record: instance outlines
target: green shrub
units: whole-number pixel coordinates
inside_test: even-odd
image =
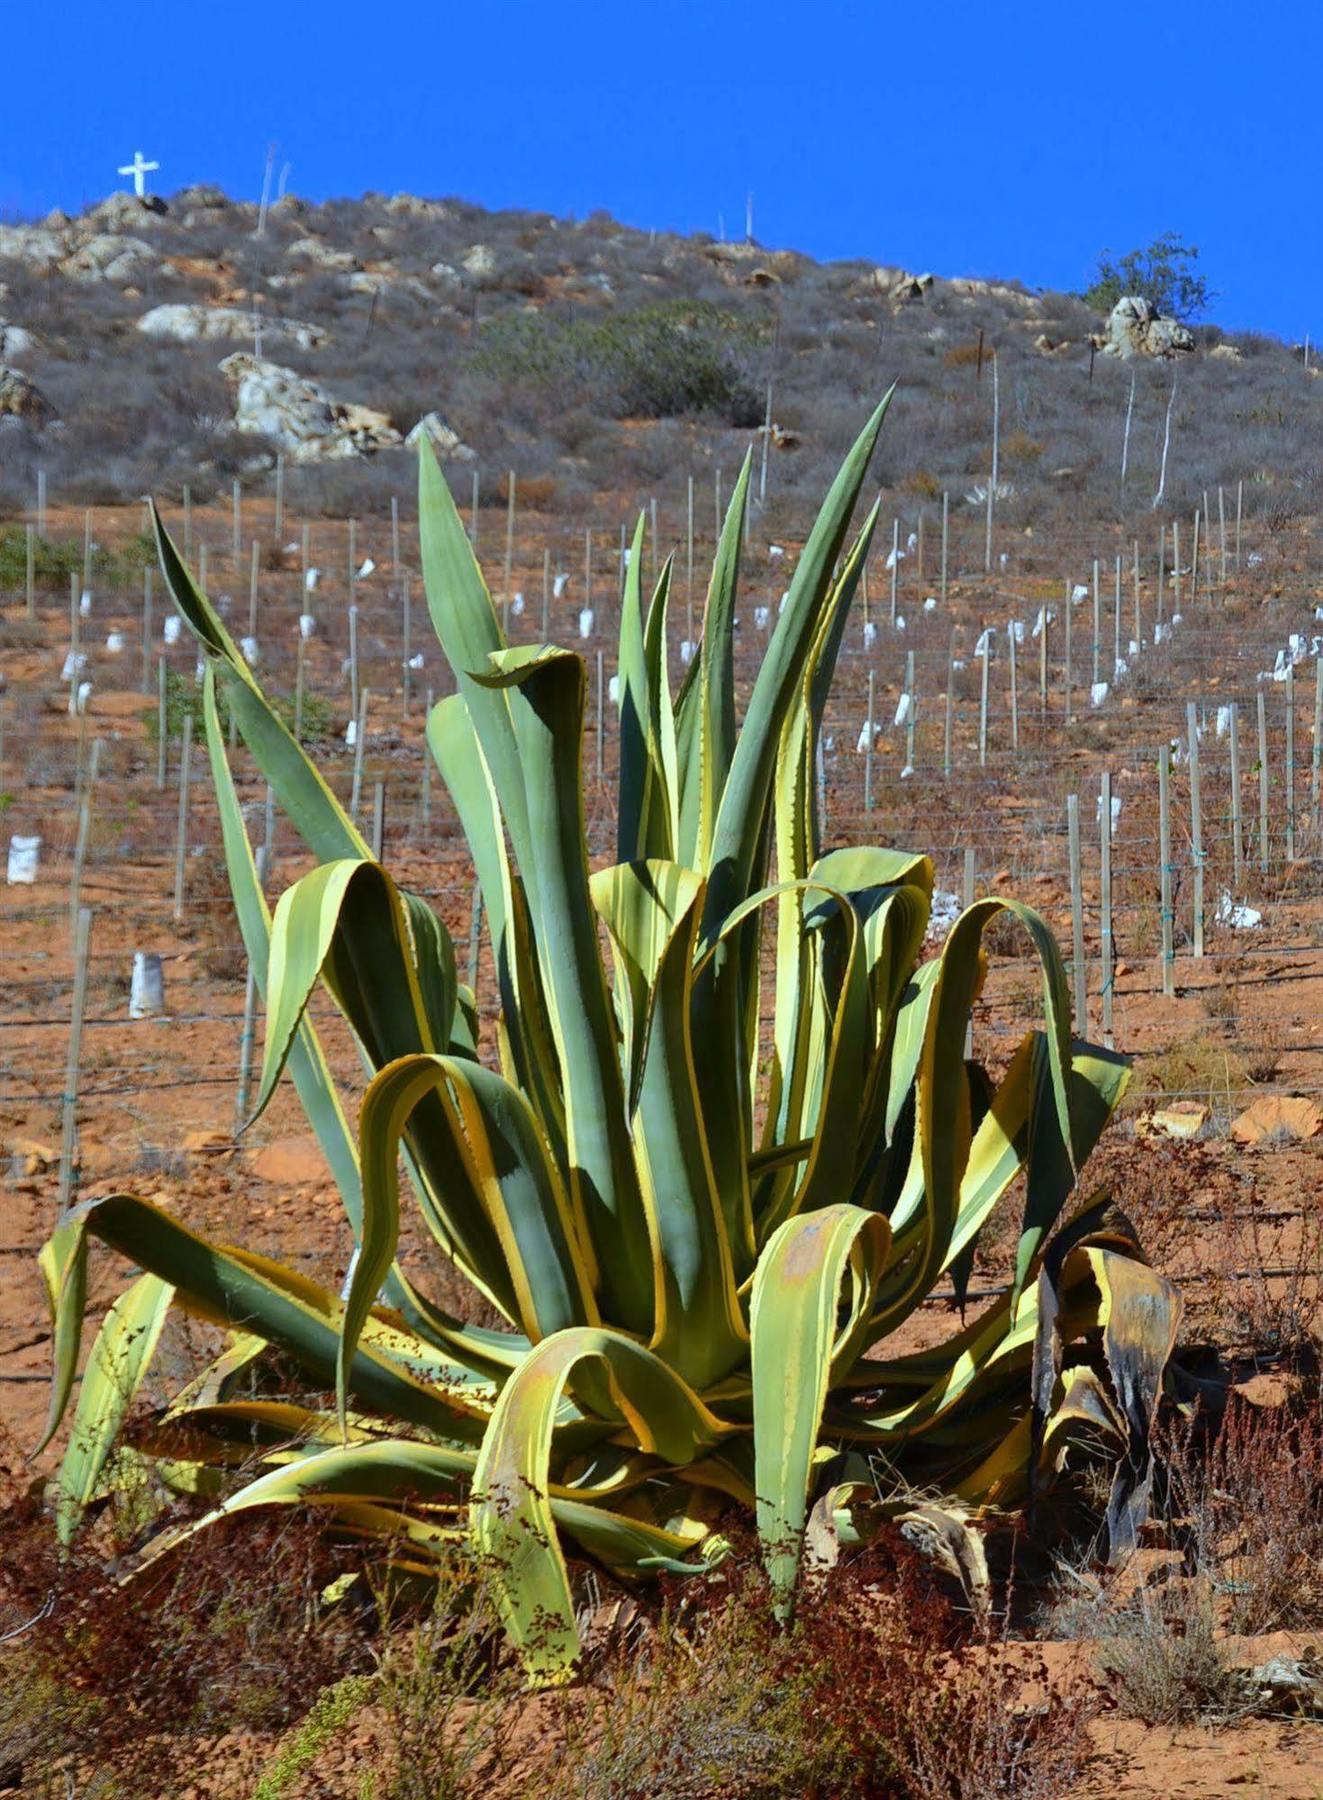
[[[472,360],[476,372],[498,379],[593,391],[619,415],[656,419],[704,413],[715,415],[733,426],[750,429],[761,421],[763,403],[746,367],[747,356],[764,338],[764,331],[709,302],[671,300],[599,320],[557,320],[538,315],[519,315],[497,319],[482,329]]]

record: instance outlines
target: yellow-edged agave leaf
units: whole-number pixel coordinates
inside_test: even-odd
[[[862,1343],[891,1236],[884,1218],[844,1203],[786,1220],[764,1247],[754,1276],[751,1321],[758,1533],[764,1545],[776,1609],[783,1618],[790,1613],[807,1515],[811,1470],[832,1372],[852,1363]]]
[[[119,1193],[86,1203],[75,1213],[85,1230],[176,1287],[178,1303],[187,1311],[220,1325],[244,1328],[284,1351],[329,1386],[334,1382],[343,1307],[339,1300],[310,1280],[267,1259],[214,1245],[147,1201]],[[365,1404],[451,1438],[475,1443],[481,1435],[494,1396],[491,1384],[399,1327],[375,1317],[369,1319],[350,1367],[349,1390]]]
[[[377,1068],[405,1054],[435,1051],[449,1044],[449,1020],[442,1044],[437,1043],[422,995],[405,909],[392,878],[375,860],[344,860],[320,865],[281,894],[273,920],[268,967],[269,1011],[259,1092],[252,1117],[258,1117],[270,1099],[313,990],[325,970],[334,993]]]
[[[482,1213],[497,1238],[510,1275],[519,1316],[530,1343],[566,1326],[597,1323],[597,1308],[569,1202],[524,1097],[499,1075],[458,1058],[420,1055],[399,1059],[377,1075],[364,1098],[361,1119],[361,1155],[364,1183],[364,1223],[359,1253],[348,1292],[336,1374],[339,1406],[345,1408],[348,1371],[360,1331],[395,1255],[399,1228],[397,1158],[409,1117],[425,1098],[435,1097],[442,1129],[449,1133],[454,1164],[462,1172],[471,1206]]]
[[[55,1483],[57,1534],[61,1543],[69,1543],[86,1506],[93,1498],[125,1418],[153,1356],[174,1294],[170,1284],[149,1273],[138,1278],[111,1306],[91,1347],[71,1427],[70,1439]]]
[[[248,1467],[256,1454],[269,1462],[294,1460],[349,1441],[359,1443],[379,1440],[385,1434],[367,1414],[348,1415],[342,1428],[338,1414],[284,1401],[268,1399],[246,1399],[171,1406],[165,1413],[134,1428],[134,1448],[160,1456],[229,1467]]]
[[[86,1235],[81,1219],[76,1212],[65,1217],[39,1252],[38,1265],[46,1295],[51,1324],[52,1348],[52,1381],[46,1422],[33,1454],[34,1458],[50,1443],[66,1410],[76,1375],[87,1295],[87,1256]]]
[[[642,565],[644,517],[640,514],[626,571],[619,640],[619,694],[620,742],[617,856],[623,862],[652,857],[668,859],[673,855],[678,831],[678,802],[674,723],[665,657],[665,616],[671,569],[670,558],[664,566],[645,623],[642,607]]]
[[[633,1144],[641,1188],[653,1232],[656,1283],[652,1348],[699,1389],[724,1375],[747,1351],[748,1336],[737,1294],[730,1245],[716,1184],[690,1034],[694,954],[705,888],[702,877],[671,862],[653,860],[614,867],[593,878],[593,896],[610,929],[620,994],[630,996],[630,1029],[626,1044]]]
[[[533,1678],[555,1680],[568,1674],[579,1651],[569,1580],[548,1494],[553,1427],[566,1385],[577,1373],[589,1373],[604,1383],[611,1402],[641,1450],[671,1467],[686,1465],[720,1441],[726,1429],[666,1363],[629,1337],[600,1329],[576,1328],[555,1334],[536,1346],[501,1391],[479,1454],[470,1523],[476,1548],[491,1569],[506,1625]]]
[[[911,1188],[891,1217],[900,1242],[914,1209],[923,1208],[920,1254],[915,1258],[908,1290],[917,1295],[925,1293],[944,1264],[958,1215],[960,1186],[968,1161],[973,1133],[970,1095],[964,1064],[964,1039],[971,1005],[982,979],[980,936],[989,923],[1002,911],[1011,914],[1028,932],[1042,967],[1047,1050],[1053,1094],[1064,1143],[1071,1144],[1070,1003],[1064,966],[1056,942],[1042,917],[1019,901],[992,897],[973,903],[952,926],[938,960],[917,1083],[916,1146],[922,1168],[922,1188]]]
[[[153,503],[152,516],[161,568],[177,607],[224,680],[226,697],[239,729],[293,825],[319,860],[370,857],[371,850],[310,759],[267,701],[246,662],[210,602],[194,582]]]
[[[792,707],[832,581],[832,572],[844,546],[850,520],[891,396],[889,392],[860,433],[827,495],[799,559],[788,593],[756,680],[720,798],[707,867],[709,887],[705,932],[716,927],[754,885],[775,770],[775,752],[787,712]]]
[[[222,844],[239,926],[258,993],[266,1001],[271,922],[226,754],[216,701],[214,666],[209,663],[204,675],[203,700],[204,727],[222,834]],[[301,1020],[286,1052],[291,1078],[335,1180],[351,1223],[357,1232],[361,1216],[361,1188],[355,1142],[319,1042],[308,1019]]]
[[[752,464],[752,450],[746,452],[730,499],[716,553],[704,611],[702,641],[694,699],[695,737],[681,766],[682,799],[678,854],[699,870],[709,867],[712,840],[722,793],[733,760],[737,738],[734,680],[734,622],[744,521]]]
[[[581,659],[558,650],[509,650],[494,658],[487,682],[508,689],[522,771],[525,809],[535,851],[518,861],[528,895],[553,1036],[559,1055],[565,1096],[568,1173],[575,1210],[584,1217],[596,1257],[604,1302],[627,1328],[647,1335],[653,1327],[654,1279],[646,1216],[629,1142],[623,1085],[614,1046],[614,1029],[589,892],[581,781],[584,675]]]
[[[565,1164],[565,1113],[559,1061],[548,1023],[548,1011],[522,881],[507,857],[502,822],[490,776],[460,695],[437,702],[427,724],[428,743],[458,813],[474,859],[480,892],[487,915],[502,1008],[500,1032],[505,1073],[523,1088],[560,1163]]]

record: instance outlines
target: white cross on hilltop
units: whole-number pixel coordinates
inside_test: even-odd
[[[119,167],[117,171],[119,174],[133,177],[135,196],[142,198],[145,194],[144,175],[149,172],[159,170],[159,162],[144,160],[140,150],[135,150],[134,159],[129,165]]]

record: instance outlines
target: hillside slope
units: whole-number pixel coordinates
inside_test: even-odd
[[[1246,514],[1283,523],[1318,506],[1323,392],[1297,353],[1274,339],[1198,330],[1195,351],[1174,360],[1096,357],[1089,341],[1104,324],[1076,299],[1003,282],[932,278],[861,262],[819,263],[793,252],[630,230],[599,214],[580,222],[401,195],[313,205],[285,197],[260,226],[256,207],[197,186],[160,203],[117,194],[76,220],[57,213],[35,226],[0,226],[0,359],[21,373],[0,378],[0,445],[0,514],[32,507],[38,468],[59,500],[103,504],[190,485],[197,499],[269,480],[277,441],[234,428],[236,382],[253,353],[318,386],[327,401],[386,414],[377,453],[295,463],[286,445],[290,503],[308,512],[371,513],[410,489],[409,454],[396,440],[434,410],[460,440],[449,466],[465,497],[475,468],[490,500],[505,469],[516,469],[523,493],[567,517],[588,516],[602,491],[635,500],[731,469],[761,426],[770,379],[774,424],[767,485],[768,527],[818,493],[866,403],[897,379],[901,392],[877,470],[892,508],[907,524],[948,490],[955,506],[989,475],[994,350],[1000,386],[1002,525],[1025,530],[1146,516],[1157,485],[1167,407],[1176,375],[1166,502],[1172,510],[1196,506],[1204,489],[1244,481]],[[1126,487],[1119,476],[1133,374],[1134,389]],[[203,333],[184,342],[140,327],[148,314],[156,331]]]

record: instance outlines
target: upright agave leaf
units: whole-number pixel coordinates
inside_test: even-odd
[[[852,446],[810,533],[740,719],[733,650],[749,464],[737,480],[718,547],[697,652],[674,687],[668,638],[669,562],[646,589],[639,523],[621,604],[616,861],[593,868],[583,802],[584,666],[557,646],[509,646],[431,447],[420,448],[420,535],[429,609],[457,687],[428,718],[427,742],[470,848],[491,931],[500,1018],[490,1055],[441,920],[379,865],[326,781],[277,715],[157,517],[162,570],[205,661],[204,724],[236,909],[268,1020],[257,1111],[289,1074],[340,1189],[357,1248],[343,1296],[261,1256],[210,1242],[147,1202],[119,1193],[77,1209],[41,1253],[56,1352],[48,1439],[75,1389],[91,1236],[146,1272],[115,1302],[92,1348],[54,1498],[62,1537],[103,1492],[118,1436],[162,1481],[215,1501],[184,1534],[161,1529],[146,1560],[227,1514],[280,1505],[313,1505],[340,1531],[415,1570],[446,1561],[462,1535],[489,1561],[507,1627],[535,1681],[562,1679],[578,1656],[572,1552],[625,1579],[706,1566],[726,1549],[719,1522],[732,1505],[754,1515],[780,1616],[790,1616],[807,1543],[820,1561],[859,1532],[850,1505],[864,1491],[918,1528],[973,1590],[987,1582],[975,1528],[985,1512],[1022,1504],[1083,1455],[1108,1447],[1116,1467],[1105,1525],[1116,1555],[1133,1545],[1150,1483],[1149,1426],[1179,1322],[1178,1299],[1104,1201],[1072,1207],[1079,1174],[1125,1088],[1125,1059],[1074,1038],[1062,959],[1045,921],[1015,900],[977,900],[924,962],[934,866],[921,852],[823,844],[814,769],[836,659],[877,516],[852,522],[888,400]],[[996,1082],[965,1056],[966,1026],[986,968],[984,933],[1004,913],[1025,933],[1042,974],[1043,1015]],[[1024,1173],[1013,1284],[942,1344],[896,1355],[893,1338],[944,1279],[961,1287],[979,1238]],[[219,723],[218,696],[315,862],[267,913]],[[400,1267],[402,1167],[424,1228],[505,1323],[481,1328],[436,1306]],[[217,1359],[150,1418],[134,1405],[170,1305],[229,1329]],[[342,1012],[369,1078],[355,1136],[307,1009],[320,983]],[[278,1358],[301,1367],[310,1392],[297,1406],[273,1389]]]

